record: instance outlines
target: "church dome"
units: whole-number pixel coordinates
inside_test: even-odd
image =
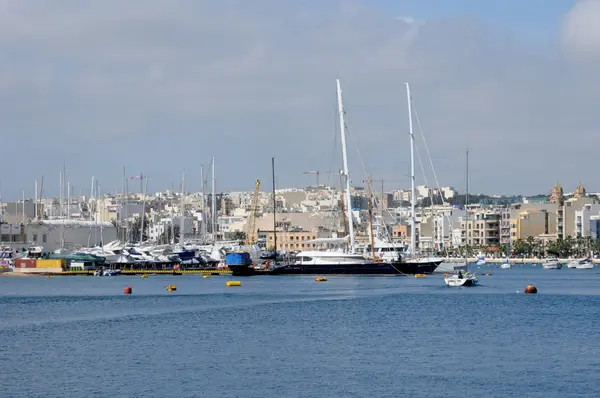
[[[585,197],[586,193],[586,191],[584,187],[581,183],[579,183],[576,188],[574,195],[575,198],[581,198]]]

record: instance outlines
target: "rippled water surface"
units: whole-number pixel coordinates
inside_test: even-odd
[[[600,396],[600,346],[598,342],[600,323],[600,270],[549,270],[518,266],[510,270],[483,267],[477,271],[494,273],[490,276],[480,275],[481,286],[470,288],[446,288],[441,274],[423,278],[401,277],[329,277],[327,282],[316,283],[311,276],[266,276],[241,278],[242,286],[227,288],[224,283],[232,277],[217,276],[207,279],[198,276],[102,277],[0,277],[0,389],[3,397],[114,397],[280,397],[537,396],[541,397]],[[539,295],[526,295],[521,292],[529,282],[537,286]],[[125,285],[133,286],[132,296],[122,295]],[[167,293],[166,285],[177,284],[177,292]]]

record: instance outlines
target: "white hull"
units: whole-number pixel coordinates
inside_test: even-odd
[[[566,266],[568,268],[577,268],[577,267],[579,263],[579,261],[573,261],[569,262]]]
[[[556,262],[557,263],[552,262],[554,263],[546,263],[542,264],[542,268],[547,269],[561,269],[562,267],[562,265],[561,264]]]
[[[542,268],[547,269],[561,269],[562,267],[562,263],[561,265],[556,257],[550,257],[552,258],[548,258],[546,262],[542,263]]]
[[[345,264],[369,264],[373,261],[360,254],[355,254],[332,251],[302,251],[296,254],[296,263],[307,265],[329,265],[334,264],[338,265]]]
[[[442,261],[442,259],[438,257],[421,257],[419,258],[408,258],[404,259],[405,264],[406,263],[415,264],[427,264],[431,263],[440,262]]]
[[[580,263],[574,268],[579,269],[592,269],[594,268],[594,264],[592,262],[588,261]]]
[[[503,263],[500,268],[505,269],[511,269],[512,267],[510,263]]]
[[[466,277],[464,276],[459,278],[459,276],[457,275],[453,275],[446,278],[444,278],[445,284],[450,287],[463,287],[473,286],[477,283],[477,279],[475,277],[471,276]]]

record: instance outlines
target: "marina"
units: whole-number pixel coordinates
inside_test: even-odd
[[[1,397],[222,397],[227,398],[600,397],[600,188],[597,174],[600,88],[600,36],[593,26],[600,18],[600,0],[516,2],[407,0],[269,1],[88,2],[15,0],[2,2],[0,100],[3,151],[0,178],[0,387]]]

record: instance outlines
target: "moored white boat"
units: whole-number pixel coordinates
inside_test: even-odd
[[[476,285],[478,282],[476,275],[468,272],[463,273],[459,270],[457,274],[446,276],[445,274],[444,281],[446,286],[453,287],[468,287]],[[469,217],[468,208],[469,187],[468,182],[469,181],[468,174],[469,169],[468,164],[468,149],[466,152],[466,190],[464,210],[465,212],[465,221],[468,221],[468,215]],[[468,270],[468,239],[465,233],[464,264]]]
[[[511,269],[512,267],[512,266],[508,260],[505,261],[505,262],[501,264],[500,268],[503,269]]]
[[[461,287],[463,286],[468,287],[476,285],[478,281],[476,276],[468,273],[462,274],[462,272],[457,273],[459,274],[454,274],[444,278],[446,285],[452,287]]]
[[[574,267],[577,269],[593,269],[594,267],[594,265],[592,261],[588,259],[584,259],[582,260],[577,262],[576,266]]]
[[[548,258],[543,264],[542,262],[542,268],[547,269],[561,269],[562,267],[562,263],[561,265],[556,257],[550,257],[552,258]]]

